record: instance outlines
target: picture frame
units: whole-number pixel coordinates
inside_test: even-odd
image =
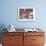
[[[18,19],[17,17],[18,21],[35,21],[35,8],[29,7],[19,7],[17,11],[18,11],[17,13],[18,15]]]

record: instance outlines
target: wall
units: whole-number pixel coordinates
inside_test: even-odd
[[[0,22],[0,26],[2,24],[6,26],[10,24],[12,24],[17,28],[28,28],[31,27],[29,28],[34,27],[39,27],[40,26],[46,28],[46,20],[45,22],[46,18],[46,7],[45,3],[46,5],[46,0],[0,0],[1,7],[0,5],[1,9]],[[18,22],[17,19],[17,8],[19,7],[34,7],[36,11],[36,21],[32,22]]]

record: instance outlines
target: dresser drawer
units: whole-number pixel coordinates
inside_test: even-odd
[[[43,44],[44,42],[44,36],[32,36],[32,43],[35,44]]]
[[[23,36],[23,32],[4,32],[3,35],[8,36]]]
[[[23,36],[4,36],[3,39],[3,43],[7,43],[6,44],[10,43],[14,43],[19,41],[19,42],[23,41]]]
[[[23,39],[20,35],[19,37],[17,36],[15,37],[6,37],[8,38],[5,37],[3,41],[3,46],[23,46]]]
[[[8,43],[9,44],[4,44],[1,46],[23,46],[23,44],[21,43],[17,44],[19,43],[15,44],[17,43],[12,44]]]
[[[40,35],[44,36],[46,34],[43,32],[26,32],[25,31],[24,36],[32,36],[30,35],[35,36],[42,36]]]
[[[44,46],[44,44],[33,44],[30,46]]]

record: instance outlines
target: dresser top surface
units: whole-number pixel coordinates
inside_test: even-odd
[[[13,33],[18,32],[23,32],[27,33],[27,32],[32,33],[35,33],[38,32],[36,33],[45,32],[41,30],[37,31],[28,31],[26,32],[24,29],[15,29],[17,30]],[[9,32],[12,33],[14,32]],[[8,34],[8,31],[7,32]]]

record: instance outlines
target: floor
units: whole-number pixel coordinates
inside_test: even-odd
[[[2,46],[2,44],[0,44],[0,46]]]

